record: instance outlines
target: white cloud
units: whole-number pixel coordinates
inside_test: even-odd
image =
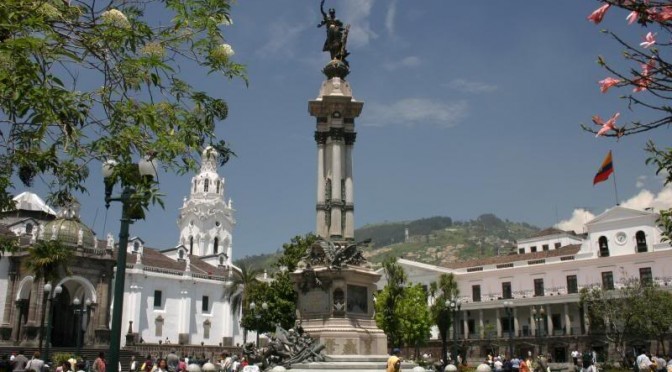
[[[342,21],[346,24],[350,24],[351,28],[348,37],[348,44],[349,48],[356,48],[368,45],[371,39],[377,38],[377,34],[373,32],[370,25],[369,18],[373,4],[375,0],[348,0],[344,2]]]
[[[280,20],[270,24],[268,28],[269,38],[267,42],[255,52],[262,57],[293,57],[295,52],[294,47],[301,33],[308,27],[307,23],[302,24],[292,23]]]
[[[389,35],[392,36],[394,35],[395,25],[395,21],[397,5],[397,2],[398,1],[394,0],[390,2],[390,5],[386,14],[385,23],[385,27]]]
[[[639,210],[644,210],[651,207],[655,210],[668,209],[672,208],[672,185],[668,185],[656,194],[646,189],[642,189],[635,195],[620,204],[622,207]],[[579,208],[574,210],[571,217],[556,224],[555,227],[563,230],[572,231],[579,233],[583,232],[585,223],[596,217],[593,214],[583,209]]]
[[[644,187],[648,176],[642,175],[638,177],[637,176],[636,184],[636,188],[640,189]]]
[[[668,185],[661,190],[657,195],[645,189],[641,190],[638,194],[621,203],[621,206],[628,208],[642,210],[649,208],[654,208],[654,210],[667,209],[672,208],[672,185]]]
[[[455,79],[448,84],[449,87],[463,92],[470,93],[488,93],[496,91],[499,88],[495,85],[489,84],[483,82],[469,81],[465,79]]]
[[[383,104],[369,103],[367,111],[367,120],[363,120],[365,125],[374,126],[403,125],[401,126],[426,125],[432,125],[444,128],[454,127],[460,121],[468,115],[468,105],[467,101],[446,102],[432,101],[434,100],[419,98],[406,98],[390,104]]]
[[[415,56],[409,56],[397,61],[384,63],[383,67],[389,71],[393,71],[403,67],[412,67],[420,65],[421,61],[419,57]]]
[[[567,231],[574,231],[578,233],[584,232],[584,227],[587,222],[595,218],[595,215],[584,209],[581,208],[573,210],[571,218],[562,221],[555,225],[556,228]]]

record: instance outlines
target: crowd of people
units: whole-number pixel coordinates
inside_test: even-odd
[[[175,350],[164,357],[149,354],[142,358],[132,357],[128,366],[118,365],[118,372],[187,372],[189,364],[196,364],[201,367],[207,363],[213,363],[217,372],[240,372],[249,364],[244,354],[234,354],[224,353],[218,358],[208,359],[204,354],[200,357],[190,356],[178,356]],[[93,361],[75,357],[52,366],[48,365],[41,357],[40,352],[35,352],[30,356],[26,356],[23,350],[0,357],[0,372],[104,372],[114,370],[107,365],[104,352],[100,352],[97,358]]]
[[[104,353],[101,352],[98,357],[92,362],[82,359],[78,359],[73,356],[67,360],[61,361],[56,365],[50,366],[46,361],[42,359],[39,351],[35,351],[30,357],[25,355],[24,350],[19,350],[18,352],[14,352],[9,355],[3,355],[0,359],[0,372],[46,372],[50,371],[61,372],[105,372],[105,364]]]

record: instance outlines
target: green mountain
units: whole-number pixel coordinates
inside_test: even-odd
[[[465,221],[454,221],[449,217],[432,217],[412,221],[388,222],[363,226],[355,231],[355,241],[371,240],[369,245],[363,248],[364,255],[374,264],[380,263],[388,257],[395,256],[441,266],[450,262],[508,254],[514,251],[517,239],[527,238],[538,232],[539,228],[526,223],[513,222],[501,219],[493,214],[484,214],[473,220]],[[280,249],[277,253],[249,256],[236,261],[236,265],[243,264],[272,271],[271,266],[280,253]]]

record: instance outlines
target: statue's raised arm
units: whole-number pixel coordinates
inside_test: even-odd
[[[326,13],[324,10],[324,6],[325,0],[321,0],[320,7],[320,11],[323,17],[323,19],[317,26],[318,28],[326,24],[328,18]]]

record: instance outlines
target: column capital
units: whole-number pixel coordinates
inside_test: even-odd
[[[353,145],[356,139],[356,133],[354,132],[345,132],[344,135],[345,143],[350,146]]]
[[[328,137],[328,132],[315,131],[314,136],[315,140],[318,145],[325,145]]]

